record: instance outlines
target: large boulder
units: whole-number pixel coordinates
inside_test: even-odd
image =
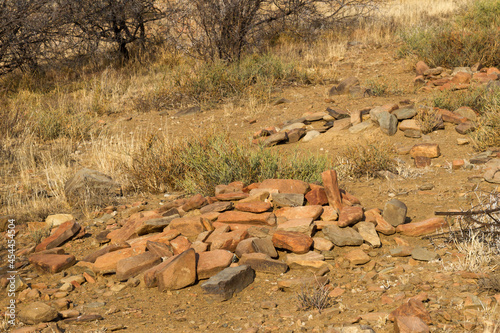
[[[110,177],[98,171],[84,168],[80,170],[72,177],[67,181],[64,188],[67,201],[72,205],[82,204],[84,203],[91,206],[100,206],[109,202],[111,198],[121,194],[121,185],[116,182]]]

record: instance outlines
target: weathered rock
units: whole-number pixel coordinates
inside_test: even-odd
[[[398,199],[392,199],[386,203],[382,215],[383,219],[393,226],[396,227],[404,223],[406,219],[407,209],[406,205]]]
[[[372,121],[368,120],[366,121],[364,121],[349,128],[349,132],[352,134],[357,134],[365,130],[374,126]]]
[[[99,206],[110,197],[114,197],[121,194],[121,185],[112,180],[112,178],[104,174],[94,170],[84,168],[79,171],[65,183],[64,191],[67,200],[72,206],[80,202],[84,202],[90,206]]]
[[[145,251],[133,248],[127,248],[111,252],[98,257],[95,261],[94,266],[93,264],[93,269],[95,273],[106,274],[115,273],[117,264],[120,260],[140,254]]]
[[[416,168],[425,168],[430,166],[431,164],[431,158],[424,156],[416,156],[414,159],[414,163]]]
[[[216,199],[222,201],[234,201],[244,199],[248,197],[249,197],[248,193],[240,192],[236,192],[232,193],[228,193],[220,194],[216,195]]]
[[[260,184],[259,189],[277,189],[281,193],[289,193],[306,194],[310,189],[309,184],[305,182],[299,180],[285,179],[266,179]]]
[[[226,250],[217,249],[211,251],[199,253],[198,256],[197,270],[198,280],[207,279],[215,275],[227,267],[231,264],[233,258],[233,254]]]
[[[378,213],[375,217],[376,225],[375,230],[385,235],[391,235],[397,232],[396,231],[396,230],[394,226],[393,226],[389,223],[379,214]]]
[[[448,225],[445,220],[446,219],[439,217],[435,218],[431,218],[424,221],[418,222],[414,222],[406,224],[402,224],[397,227],[396,231],[404,235],[411,236],[418,236],[430,234]]]
[[[293,232],[277,230],[273,235],[272,241],[275,247],[284,249],[289,250],[295,253],[307,253],[313,244],[312,238],[304,234],[297,232]]]
[[[356,265],[362,265],[370,261],[370,257],[362,250],[360,249],[356,249],[349,252],[345,255],[345,257],[351,264]]]
[[[394,135],[397,131],[398,127],[398,120],[396,116],[387,112],[383,112],[378,115],[378,123],[382,132],[390,136]]]
[[[486,171],[483,176],[485,180],[486,181],[490,183],[499,184],[500,184],[500,160],[494,160],[490,162],[489,162],[485,165]]]
[[[408,119],[401,121],[399,124],[399,130],[406,132],[407,130],[420,131],[421,131],[421,127],[419,123],[414,119]]]
[[[123,242],[122,243],[116,244],[111,244],[100,249],[88,255],[82,259],[82,261],[94,263],[98,257],[99,257],[110,252],[111,252],[127,248],[130,248],[130,244]]]
[[[266,147],[268,147],[273,146],[277,144],[286,142],[288,140],[288,136],[286,132],[279,132],[266,137],[267,138],[263,141],[263,145]]]
[[[141,227],[137,229],[137,233],[138,235],[142,235],[156,232],[164,230],[170,223],[173,220],[181,217],[177,214],[173,214],[165,217],[149,219],[145,221]]]
[[[148,269],[161,263],[161,258],[157,255],[153,253],[149,252],[145,252],[136,256],[131,257],[120,260],[117,264],[116,272],[116,276],[118,280],[123,281],[135,276]]]
[[[207,201],[205,197],[200,194],[196,194],[188,199],[185,204],[181,206],[181,209],[186,212],[196,209],[198,209],[206,205],[207,205]]]
[[[355,77],[348,77],[340,82],[337,86],[332,87],[329,91],[329,95],[331,96],[338,95],[348,94],[351,87],[358,86],[359,84],[359,80]]]
[[[232,224],[244,224],[267,225],[275,225],[275,218],[274,214],[270,213],[266,213],[256,214],[247,212],[235,211],[228,211],[220,214],[216,222]]]
[[[338,185],[337,174],[335,170],[328,170],[321,173],[323,184],[330,206],[335,208],[340,212],[343,207],[342,202],[342,198],[340,190]]]
[[[158,242],[151,241],[147,241],[146,246],[147,250],[161,258],[168,258],[173,256],[174,255],[171,249],[167,244]]]
[[[338,222],[338,226],[343,227],[349,226],[353,225],[362,220],[364,215],[363,212],[363,208],[358,206],[348,206],[343,208],[339,215]]]
[[[311,236],[315,228],[315,225],[312,219],[313,218],[302,218],[298,219],[295,219],[289,220],[278,225],[277,230],[289,231],[302,233]]]
[[[328,200],[325,189],[321,187],[317,187],[312,189],[305,195],[305,198],[310,205],[324,205],[328,204]]]
[[[275,193],[271,195],[271,196],[274,207],[292,207],[303,206],[304,202],[304,195],[302,194],[290,193]]]
[[[306,143],[307,142],[311,141],[317,137],[320,136],[320,132],[316,130],[311,130],[306,133],[306,135],[302,138],[302,142]]]
[[[295,128],[297,129],[293,129],[287,132],[288,142],[289,143],[293,143],[298,142],[305,134],[306,136],[306,129],[304,128]]]
[[[203,214],[213,212],[221,212],[232,209],[234,205],[232,202],[228,201],[218,201],[200,208],[200,213]]]
[[[74,236],[81,230],[81,226],[72,220],[62,223],[52,234],[52,235],[44,239],[41,243],[36,246],[35,251],[37,252],[46,250],[51,249],[57,247],[65,242]]]
[[[298,262],[309,261],[324,261],[325,257],[321,254],[314,251],[310,251],[304,254],[287,254],[286,259],[286,264],[291,265]]]
[[[290,207],[286,207],[273,211],[278,221],[287,220],[297,219],[302,218],[310,218],[315,220],[321,215],[323,211],[323,207],[318,205],[315,206],[311,205],[312,206]]]
[[[191,248],[191,243],[186,237],[182,236],[178,236],[170,241],[170,245],[173,251],[173,254],[176,255],[180,254],[187,250],[187,249]]]
[[[206,229],[202,221],[202,215],[197,216],[177,218],[174,219],[170,222],[169,227],[172,230],[177,230],[183,235],[187,237],[192,237],[196,236],[202,232],[206,230]]]
[[[314,251],[311,251],[305,254],[288,254],[286,257],[286,262],[291,269],[303,269],[308,270],[318,275],[322,275],[329,271],[330,267],[324,260],[324,256]]]
[[[416,116],[418,110],[413,107],[407,107],[409,108],[404,108],[395,110],[392,114],[395,116],[396,116],[397,120],[401,121],[402,120],[410,119]]]
[[[138,212],[131,215],[124,223],[123,227],[114,231],[110,232],[107,236],[113,243],[119,243],[141,235],[147,233],[148,228],[144,227],[146,221],[153,219],[161,218],[162,215],[154,211],[146,211],[144,212]],[[145,233],[141,233],[142,230]]]
[[[334,244],[329,240],[325,238],[321,237],[313,237],[313,245],[315,250],[322,251],[330,251],[334,246]]]
[[[272,208],[272,205],[268,202],[264,202],[258,201],[256,202],[240,202],[236,203],[235,208],[237,210],[245,212],[256,213],[261,213],[266,212]]]
[[[408,246],[400,246],[390,250],[390,255],[393,257],[405,257],[410,256],[413,250],[413,248]]]
[[[248,232],[245,230],[235,230],[233,231],[219,234],[212,237],[212,235],[205,241],[210,244],[210,248],[212,251],[216,249],[220,249],[227,250],[233,252],[235,251],[238,243],[248,237]]]
[[[414,298],[410,298],[408,301],[400,306],[392,312],[391,312],[389,316],[389,320],[394,321],[396,317],[416,317],[420,318],[423,322],[427,324],[431,324],[432,322],[430,315],[424,306],[422,302]]]
[[[416,260],[423,261],[430,261],[439,258],[439,256],[437,253],[433,252],[421,247],[416,247],[418,248],[413,249],[411,253],[412,258]]]
[[[476,126],[472,122],[468,121],[461,123],[456,126],[455,129],[458,133],[464,135],[475,131],[476,130]]]
[[[466,106],[462,106],[455,110],[454,113],[467,119],[471,121],[476,121],[477,119],[477,115],[475,111],[471,108]]]
[[[247,253],[243,254],[239,262],[240,265],[247,265],[251,267],[254,271],[273,274],[278,274],[285,273],[288,269],[288,265],[282,261],[276,260],[271,259],[267,254],[261,253]]]
[[[349,118],[343,118],[345,119],[340,119],[335,121],[331,130],[335,132],[345,130],[351,127],[352,126],[351,122]]]
[[[223,300],[227,300],[233,297],[233,295],[241,291],[253,282],[255,277],[255,271],[249,266],[243,265],[236,267],[228,267],[209,279],[209,280],[201,285],[201,287],[205,292],[216,296]]]
[[[254,249],[255,247],[255,252],[260,253],[264,253],[268,255],[272,258],[277,258],[278,256],[277,252],[271,239],[269,238],[257,238],[252,241]]]
[[[76,259],[73,255],[59,254],[34,254],[29,257],[29,261],[32,265],[41,270],[50,273],[57,273],[63,270],[72,266],[76,263]]]
[[[422,319],[414,316],[396,316],[394,323],[394,333],[426,333],[430,332],[429,328]]]
[[[18,316],[19,320],[26,324],[32,324],[30,325],[37,324],[43,322],[50,322],[58,317],[58,313],[56,309],[44,303],[40,302],[34,302],[28,304],[19,312]]]
[[[376,230],[374,224],[369,222],[358,222],[354,227],[362,237],[365,242],[375,248],[377,248],[381,246],[381,242]]]
[[[267,238],[262,238],[252,237],[241,241],[238,245],[235,251],[235,253],[240,259],[243,254],[248,253],[262,253],[266,254],[272,258],[277,258],[278,256],[271,239]]]
[[[420,130],[417,130],[409,129],[404,131],[404,135],[405,137],[414,138],[421,138],[422,136],[422,134]]]
[[[55,227],[60,225],[66,222],[73,221],[75,220],[72,214],[56,214],[54,215],[48,215],[45,221],[47,225],[51,227]]]
[[[415,71],[417,76],[420,75],[424,75],[425,72],[431,69],[430,68],[430,67],[422,61],[419,61],[415,66]]]
[[[326,238],[333,242],[337,246],[358,246],[363,244],[363,239],[360,234],[353,229],[349,227],[341,228],[335,225],[331,225],[323,228],[323,232]]]
[[[178,290],[193,284],[196,282],[196,254],[193,249],[189,249],[175,257],[171,262],[162,269],[156,272],[156,276],[158,287],[160,291],[173,290]]]
[[[324,221],[334,221],[338,220],[338,213],[336,209],[330,206],[324,206],[324,209],[322,214],[321,215],[321,220]],[[317,222],[317,225],[318,229],[322,229],[322,227],[320,227],[320,223]]]
[[[410,151],[410,155],[414,158],[418,156],[421,156],[431,158],[435,158],[440,156],[440,149],[438,144],[430,143],[421,143],[423,144],[418,144],[413,146],[413,147]]]

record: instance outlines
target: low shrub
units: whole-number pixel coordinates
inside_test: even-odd
[[[215,186],[221,184],[225,184],[235,181],[242,181],[246,184],[257,182],[270,178],[289,178],[298,179],[310,182],[321,180],[321,172],[329,168],[327,157],[309,156],[304,156],[297,153],[285,156],[274,150],[261,147],[251,147],[247,144],[242,144],[235,141],[222,134],[210,134],[195,138],[183,143],[169,141],[165,138],[152,136],[145,142],[144,147],[133,154],[131,163],[123,167],[131,175],[131,184],[137,189],[150,192],[158,192],[178,190],[183,190],[189,193],[201,193],[205,195],[213,195]]]
[[[362,145],[349,146],[346,151],[340,156],[337,159],[334,167],[342,178],[353,179],[364,177],[376,177],[379,170],[380,171],[389,171],[395,173],[397,173],[398,162],[394,159],[390,148],[381,144],[371,144],[366,146]]]
[[[447,66],[451,67],[462,66],[470,66],[478,62],[488,66],[500,66],[500,44],[496,41],[500,40],[500,22],[498,18],[500,11],[500,0],[481,0],[471,2],[467,7],[461,10],[451,22],[435,24],[427,26],[411,27],[405,30],[401,31],[400,35],[404,43],[399,52],[401,56],[416,55],[431,66]]]

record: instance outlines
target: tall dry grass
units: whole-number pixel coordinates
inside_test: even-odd
[[[402,0],[381,3],[379,10],[373,18],[356,22],[349,26],[327,31],[314,42],[283,36],[268,48],[266,56],[249,56],[240,67],[221,70],[220,63],[210,66],[166,48],[157,48],[150,54],[140,55],[125,67],[109,66],[104,59],[96,59],[93,63],[80,64],[33,74],[10,75],[0,78],[0,154],[2,163],[0,169],[0,214],[9,214],[21,217],[25,220],[42,220],[49,214],[69,211],[64,196],[63,186],[66,179],[81,167],[95,168],[109,175],[130,189],[137,188],[129,171],[136,156],[144,146],[144,141],[137,136],[116,132],[107,132],[99,121],[105,115],[159,111],[205,103],[212,107],[217,100],[227,113],[236,108],[243,108],[253,114],[267,113],[267,99],[275,85],[298,84],[321,84],[337,78],[337,66],[350,50],[349,41],[359,41],[367,45],[390,45],[397,41],[396,31],[401,27],[424,24],[430,19],[445,19],[460,6],[456,1]]]

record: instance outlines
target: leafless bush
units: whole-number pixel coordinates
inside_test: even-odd
[[[332,304],[332,299],[329,295],[330,289],[326,284],[322,284],[318,283],[315,287],[303,287],[301,291],[297,293],[297,300],[299,309],[303,310],[307,310],[312,308],[317,310],[321,313],[322,310],[331,306]]]
[[[54,45],[57,39],[58,29],[63,23],[63,18],[58,15],[53,0],[5,0],[0,2],[0,75],[8,73],[19,68],[23,70],[32,70],[37,68],[40,58],[50,59],[54,57]]]
[[[0,2],[0,76],[20,68],[24,71],[38,69],[40,64],[50,64],[55,61],[73,58],[80,55],[94,55],[96,50],[103,49],[108,50],[110,45],[115,45],[122,59],[128,59],[129,53],[127,45],[136,42],[143,47],[147,39],[151,37],[148,33],[146,28],[150,22],[159,20],[164,17],[164,13],[156,6],[156,0],[84,0],[80,1],[66,0],[5,0]]]
[[[206,59],[220,59],[226,61],[238,61],[246,48],[257,45],[270,34],[303,28],[310,29],[319,28],[369,15],[376,8],[377,0],[190,0],[182,3],[182,7],[179,11],[182,15],[177,19],[184,25],[179,29],[182,33],[178,40],[181,47],[189,50]],[[191,43],[186,45],[186,40]]]
[[[60,8],[63,16],[67,17],[71,26],[68,31],[68,35],[87,50],[95,50],[102,44],[112,44],[116,46],[120,55],[125,59],[129,59],[129,51],[126,45],[136,42],[142,47],[144,47],[147,37],[146,27],[148,23],[164,18],[164,14],[156,4],[156,0],[84,0],[80,1],[66,0],[61,3]]]

